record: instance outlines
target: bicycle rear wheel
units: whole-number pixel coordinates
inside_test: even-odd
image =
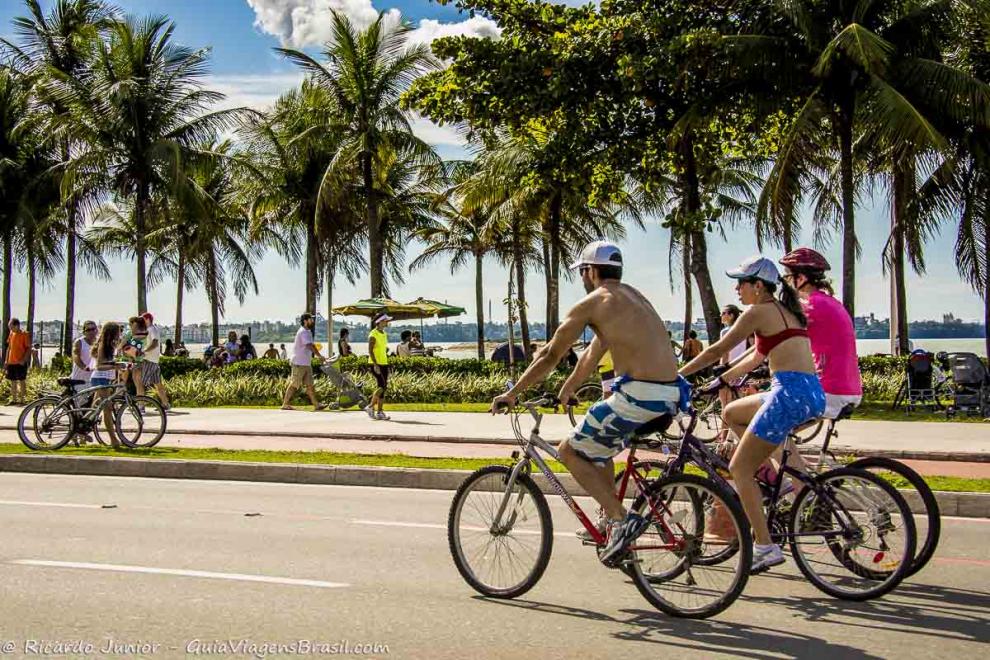
[[[57,450],[65,446],[75,435],[75,419],[71,405],[64,403],[59,398],[43,397],[28,404],[19,415],[17,427],[19,438],[24,445],[33,450]]]
[[[912,516],[905,500],[894,488],[880,478],[864,470],[853,468],[837,468],[816,477],[815,486],[804,489],[795,502],[792,510],[790,547],[792,555],[800,570],[816,588],[831,596],[845,600],[862,601],[882,596],[896,587],[911,568],[915,553],[916,532]]]
[[[518,474],[501,519],[494,519],[504,498],[512,468],[493,464],[477,470],[462,483],[454,496],[448,516],[448,543],[454,563],[461,575],[470,586],[483,595],[499,598],[514,598],[527,592],[539,581],[547,566],[551,555],[553,538],[551,514],[545,497],[528,474]]]
[[[578,405],[591,405],[603,398],[603,387],[598,383],[586,383],[576,390],[574,397],[578,401]],[[569,406],[564,402],[571,425],[576,426],[578,422],[578,416],[574,411],[574,406]]]
[[[120,440],[125,445],[132,448],[150,448],[157,444],[165,433],[167,422],[166,414],[162,406],[156,399],[145,396],[137,396],[124,403],[113,403],[115,429]]]
[[[640,593],[653,605],[668,615],[686,618],[707,618],[725,610],[741,594],[748,580],[752,556],[752,543],[748,523],[736,498],[711,480],[689,474],[676,474],[659,480],[634,502],[632,509],[649,520],[647,530],[630,546],[632,577]],[[732,541],[740,550],[717,566],[697,562],[704,552],[704,519],[698,504],[705,501],[718,502],[729,512],[735,532]]]
[[[939,506],[931,489],[920,475],[906,465],[893,459],[881,457],[865,457],[852,462],[849,467],[864,469],[884,478],[883,472],[891,473],[906,480],[911,487],[906,491],[919,500],[924,511],[913,516],[919,543],[912,566],[905,577],[910,577],[922,569],[930,560],[936,551],[940,538],[941,523]]]

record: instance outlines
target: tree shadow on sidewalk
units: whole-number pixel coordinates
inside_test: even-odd
[[[575,617],[591,621],[619,624],[627,629],[612,634],[616,639],[654,643],[667,647],[677,647],[696,653],[723,653],[746,658],[765,658],[769,650],[794,658],[803,657],[832,657],[872,659],[881,657],[847,645],[787,630],[750,625],[730,621],[677,619],[655,611],[639,610],[620,610],[629,617],[616,617],[592,610],[524,599],[504,600],[475,597],[488,603],[551,614]]]

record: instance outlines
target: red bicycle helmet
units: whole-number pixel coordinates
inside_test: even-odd
[[[821,254],[814,250],[806,247],[801,247],[786,254],[778,263],[788,268],[793,268],[814,271],[825,271],[830,270],[830,264]]]

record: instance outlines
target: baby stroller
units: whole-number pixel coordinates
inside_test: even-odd
[[[903,406],[910,412],[914,411],[916,407],[923,406],[933,411],[946,409],[942,399],[947,396],[947,377],[937,366],[933,354],[920,349],[912,352],[908,358],[905,375],[894,401],[893,408],[898,409]]]
[[[974,353],[960,353],[949,353],[948,358],[953,380],[952,393],[952,404],[949,410],[949,414],[964,413],[971,415],[990,416],[990,373],[980,358]]]
[[[340,355],[334,355],[322,365],[321,369],[337,390],[338,394],[337,401],[328,403],[331,409],[345,409],[357,406],[364,409],[371,402],[360,387],[353,382],[350,377],[344,374],[334,366],[339,359]]]

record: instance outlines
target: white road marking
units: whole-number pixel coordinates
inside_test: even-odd
[[[385,526],[434,529],[446,530],[448,525],[442,524],[419,523],[398,521],[385,521],[371,520],[353,519],[348,522],[353,524],[377,526]],[[573,533],[559,532],[554,532],[554,537],[569,538],[577,538]],[[517,530],[515,533],[523,535],[538,535],[539,532],[532,530]],[[487,531],[479,527],[464,527],[463,529],[471,531]]]
[[[270,576],[190,570],[107,564],[37,560],[13,560],[6,563],[20,565],[59,568],[70,568],[130,573],[154,574],[240,581],[315,587],[320,588],[341,588],[351,586],[344,583]]]
[[[0,505],[33,506],[68,508],[102,509],[103,505],[95,504],[67,503],[31,501],[30,501],[0,500]]]

